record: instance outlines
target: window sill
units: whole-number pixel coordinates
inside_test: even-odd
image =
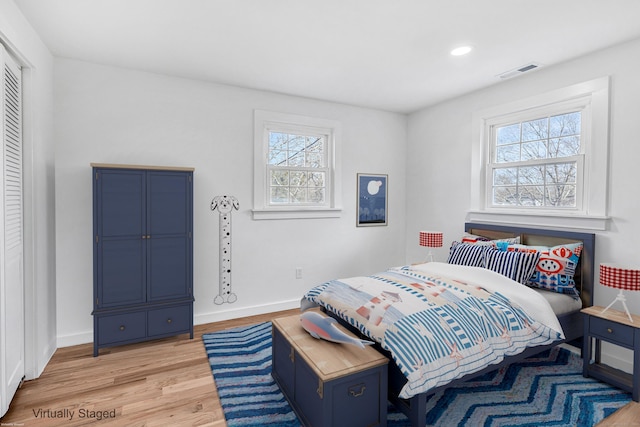
[[[275,208],[271,209],[252,209],[253,220],[267,220],[290,219],[305,219],[328,218],[339,218],[342,212],[342,208]]]
[[[494,211],[469,211],[467,214],[467,222],[473,222],[496,223],[505,224],[524,225],[529,226],[568,229],[579,229],[603,231],[606,230],[610,217],[606,216],[592,216],[579,214],[561,213],[535,213],[518,211],[514,212]]]

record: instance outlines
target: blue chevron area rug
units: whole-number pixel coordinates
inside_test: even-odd
[[[445,427],[511,426],[528,427],[555,426],[578,427],[591,427],[632,400],[630,394],[593,379],[582,377],[582,359],[567,349],[557,347],[523,361],[475,379],[459,387],[451,388],[430,397],[427,402],[427,418],[424,426]],[[300,426],[298,419],[271,376],[271,322],[266,322],[250,326],[232,329],[203,335],[203,340],[228,426],[232,427],[265,426]],[[402,427],[409,425],[407,418],[389,404],[388,427]]]

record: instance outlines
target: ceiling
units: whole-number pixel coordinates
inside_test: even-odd
[[[534,62],[544,67],[625,41],[640,37],[640,0],[322,0],[13,0],[55,56],[164,74],[404,113],[410,112],[501,81],[498,75]],[[451,56],[449,51],[462,44],[473,45],[471,53],[461,57]]]

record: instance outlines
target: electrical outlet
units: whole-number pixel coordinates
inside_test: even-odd
[[[296,277],[296,279],[301,279],[303,271],[302,272],[302,267],[296,267],[295,271]]]

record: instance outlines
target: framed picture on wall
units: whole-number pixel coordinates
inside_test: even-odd
[[[387,226],[388,204],[388,176],[381,174],[369,174],[357,173],[357,226]]]

